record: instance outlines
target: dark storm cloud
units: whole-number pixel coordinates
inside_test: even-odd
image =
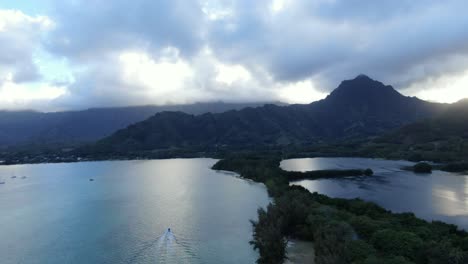
[[[468,16],[463,15],[468,5],[463,1],[368,1],[290,1],[276,14],[267,13],[267,7],[264,2],[252,8],[248,8],[250,1],[237,1],[232,16],[212,24],[210,30],[210,43],[218,55],[228,60],[252,65],[260,63],[271,72],[274,78],[280,81],[294,81],[316,76],[328,83],[335,83],[360,73],[366,73],[381,79],[404,86],[411,82],[423,79],[434,74],[446,73],[446,67],[454,56],[466,56],[468,44]],[[434,59],[439,63],[441,67],[433,67]],[[468,65],[463,62],[459,69],[465,69]],[[329,89],[334,86],[324,85]]]
[[[98,0],[94,1],[57,1],[52,16],[57,25],[57,29],[50,37],[48,46],[51,51],[77,59],[92,59],[102,53],[136,47],[156,50],[171,46],[177,46],[183,55],[192,55],[202,43],[201,38],[203,33],[202,22],[203,16],[198,4],[194,1],[175,0],[167,1],[160,1],[138,0],[133,1],[119,0],[111,1]]]
[[[315,88],[327,92],[336,87],[340,81],[363,73],[402,89],[431,78],[468,71],[468,18],[465,14],[468,4],[460,0],[437,1],[433,0],[421,1],[324,0],[308,1],[283,0],[283,7],[273,8],[273,0],[195,0],[191,1],[181,0],[92,1],[76,0],[61,1],[55,0],[51,12],[47,14],[55,24],[55,28],[44,38],[43,44],[49,53],[66,59],[75,70],[75,82],[68,86],[67,94],[55,100],[61,107],[100,104],[150,103],[148,95],[151,89],[158,90],[155,96],[157,103],[165,102],[165,96],[172,98],[184,98],[184,102],[200,100],[232,99],[243,100],[249,88],[251,94],[260,94],[272,97],[263,99],[278,100],[280,86],[302,81],[312,80]],[[132,76],[125,76],[130,67],[120,60],[120,56],[129,51],[143,54],[144,63],[151,69],[160,69],[152,64],[168,62],[187,64],[194,77],[186,82],[186,86],[167,90],[160,86],[150,87]],[[227,65],[239,65],[248,70],[253,80],[225,85],[215,81],[220,63]],[[24,60],[15,77],[18,81],[34,79],[34,64],[27,65],[29,56]],[[2,57],[6,53],[0,53],[0,65]]]

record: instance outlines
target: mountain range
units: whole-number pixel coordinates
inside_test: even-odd
[[[307,143],[324,142],[340,139],[370,137],[380,135],[411,123],[435,116],[447,109],[448,105],[423,101],[417,98],[404,96],[392,87],[372,79],[364,75],[360,75],[353,79],[344,81],[328,96],[324,99],[310,104],[280,106],[271,104],[258,107],[250,107],[239,110],[233,110],[221,113],[208,113],[196,115],[180,112],[160,112],[143,121],[129,126],[116,132],[110,136],[98,141],[93,147],[102,151],[117,152],[140,151],[148,151],[160,149],[208,146],[279,146]]]
[[[119,129],[124,128],[131,124],[144,120],[158,112],[167,111],[181,111],[193,114],[200,114],[208,112],[215,113],[223,112],[234,109],[241,109],[247,107],[259,106],[266,103],[234,103],[212,102],[210,103],[200,103],[184,105],[152,106],[119,107],[109,108],[95,108],[79,111],[51,112],[47,113],[32,111],[0,111],[0,147],[4,148],[19,145],[43,145],[85,143],[93,142],[111,134]]]

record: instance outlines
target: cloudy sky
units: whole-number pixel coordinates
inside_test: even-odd
[[[0,0],[0,109],[32,109],[51,111],[103,106],[186,103],[219,100],[232,102],[261,101],[282,101],[292,103],[306,103],[323,98],[344,79],[350,79],[361,73],[392,85],[404,94],[441,102],[454,102],[468,96],[468,3],[463,0],[403,0],[399,1],[349,0],[142,0],[62,0],[22,1]]]

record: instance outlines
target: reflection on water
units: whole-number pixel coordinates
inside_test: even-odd
[[[249,220],[256,218],[257,207],[266,205],[269,201],[265,188],[261,185],[249,183],[230,175],[216,172],[210,169],[216,160],[208,159],[174,159],[172,160],[99,162],[89,162],[83,163],[0,166],[0,178],[5,178],[6,183],[0,187],[0,247],[1,263],[137,263],[254,263],[257,256],[248,243],[252,233]],[[25,175],[28,179],[9,179],[13,171],[19,176]],[[166,232],[170,226],[172,232]]]
[[[443,180],[443,178],[438,178],[434,179],[433,190],[433,202],[437,207],[437,211],[444,215],[455,217],[462,218],[468,214],[468,176],[452,175],[447,173],[446,177],[459,177],[459,181],[453,186],[448,186]]]
[[[327,170],[330,169],[361,169],[370,168],[376,173],[383,173],[400,171],[402,167],[413,165],[414,163],[406,161],[391,161],[380,159],[351,158],[303,158],[301,159],[293,159],[285,160],[281,162],[281,166],[284,170],[297,171]]]
[[[439,220],[455,224],[468,230],[468,176],[438,171],[428,175],[414,173],[402,170],[401,168],[413,164],[406,161],[391,161],[374,159],[354,158],[313,158],[311,159],[296,159],[286,160],[281,163],[281,167],[286,170],[301,171],[331,169],[355,169],[370,168],[374,170],[375,175],[371,177],[350,177],[343,179],[304,180],[293,183],[304,187],[311,191],[328,195],[332,197],[349,198],[359,197],[363,199],[375,202],[388,209],[397,212],[413,212],[418,216],[428,220]]]

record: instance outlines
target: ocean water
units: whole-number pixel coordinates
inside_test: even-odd
[[[216,159],[170,159],[168,160],[84,162],[80,163],[0,166],[0,181],[6,181],[0,187],[0,263],[200,263],[254,263],[258,255],[248,243],[251,238],[252,228],[249,220],[256,218],[257,208],[266,206],[269,200],[264,186],[239,179],[232,174],[210,170]]]

